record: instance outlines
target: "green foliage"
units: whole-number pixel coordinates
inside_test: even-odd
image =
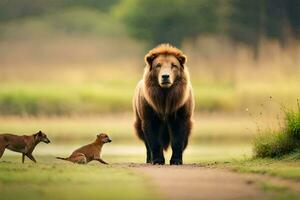
[[[190,0],[192,1],[176,0],[129,0],[124,2],[123,3],[123,8],[122,18],[132,36],[145,41],[152,46],[163,42],[167,42],[179,46],[181,45],[183,40],[190,37],[195,37],[201,34],[216,32],[217,16],[215,6],[218,0],[212,0],[208,1],[202,0]]]
[[[95,34],[103,36],[104,35],[114,36],[123,34],[124,36],[123,26],[115,20],[108,14],[104,12],[99,11],[99,9],[93,8],[71,7],[72,8],[67,8],[45,16],[39,18],[39,20],[47,26],[53,31],[59,32],[74,33],[72,32],[82,33]]]
[[[123,25],[112,17],[108,13],[100,11],[94,8],[74,7],[69,7],[71,8],[59,9],[54,13],[50,13],[40,16],[29,17],[25,17],[21,20],[12,20],[8,22],[2,22],[0,25],[0,39],[12,38],[12,37],[16,38],[33,37],[43,35],[49,36],[50,35],[58,35],[61,33],[74,34],[72,33],[87,34],[90,36],[96,35],[99,36],[116,36],[125,35],[125,31]]]
[[[267,0],[263,1],[257,0],[250,1],[238,0],[221,1],[219,0],[191,0],[187,1],[181,0],[76,0],[48,0],[44,1],[36,0],[5,0],[0,2],[0,22],[6,22],[15,19],[37,16],[43,16],[67,10],[73,7],[80,7],[86,9],[92,9],[107,13],[113,8],[114,12],[120,17],[126,26],[130,34],[135,38],[144,41],[150,46],[167,41],[179,47],[185,39],[192,39],[205,34],[223,34],[228,36],[234,41],[246,44],[254,49],[256,54],[258,54],[259,45],[263,38],[269,38],[278,40],[285,46],[288,37],[294,37],[298,38],[300,34],[300,3],[296,0]],[[89,13],[83,13],[77,12],[72,18],[74,22],[66,24],[72,26],[63,26],[66,21],[70,20],[69,16],[56,21],[60,28],[70,30],[79,30],[73,27],[80,27],[86,31],[89,32],[95,24],[98,19],[100,24],[104,22],[117,23],[111,19],[95,18],[91,18]],[[118,30],[112,30],[109,32],[118,32]],[[108,26],[108,29],[114,26]]]
[[[259,45],[263,38],[277,39],[284,45],[288,37],[292,36],[299,37],[300,6],[298,1],[294,0],[268,0],[264,1],[256,0],[251,1],[239,0],[232,0],[224,2],[217,0],[193,0],[189,1],[177,0],[157,0],[153,1],[149,0],[124,0],[118,9],[122,10],[122,17],[130,32],[133,37],[146,41],[149,45],[155,45],[162,42],[168,42],[180,46],[185,38],[194,38],[206,34],[216,34],[221,31],[225,31],[224,33],[237,42],[241,42],[248,45],[254,49],[257,54]],[[286,30],[288,26],[290,31]]]
[[[96,114],[119,112],[132,112],[132,99],[136,85],[138,81],[136,78],[130,78],[126,75],[124,79],[118,78],[110,72],[113,79],[109,80],[102,79],[102,81],[78,84],[62,84],[50,82],[46,83],[41,81],[28,83],[18,83],[2,82],[0,89],[0,111],[1,115],[14,115],[18,116],[27,115],[31,116],[44,115],[57,115],[62,116],[66,115],[91,114]],[[194,92],[196,107],[196,111],[218,112],[218,111],[230,113],[235,112],[243,112],[246,106],[252,111],[257,109],[260,104],[256,102],[264,102],[266,97],[265,90],[269,91],[269,93],[274,95],[276,99],[291,103],[291,99],[296,98],[298,89],[285,90],[292,85],[280,83],[276,84],[261,85],[257,83],[250,82],[245,85],[236,86],[229,82],[222,82],[198,81],[195,79],[192,83]],[[300,125],[295,123],[294,128]],[[106,73],[104,69],[103,73]]]
[[[81,114],[83,113],[88,114],[129,110],[128,109],[132,98],[134,88],[123,86],[112,85],[108,83],[101,85],[69,86],[65,86],[63,90],[60,85],[53,85],[41,86],[33,84],[25,86],[15,85],[11,85],[0,88],[0,109],[2,115],[62,115]]]
[[[0,111],[1,115],[30,115],[34,116],[41,115],[63,115],[92,114],[96,114],[128,111],[132,111],[132,98],[134,94],[134,89],[138,80],[126,80],[110,81],[104,80],[98,83],[77,85],[65,85],[62,87],[58,84],[49,83],[47,84],[29,83],[25,84],[2,84],[0,87]],[[239,107],[235,89],[232,85],[224,83],[207,83],[195,81],[193,85],[194,89],[197,111],[222,111],[231,112],[238,109]]]
[[[286,7],[288,11],[287,13],[286,13],[289,19],[290,25],[291,23],[291,28],[293,29],[295,36],[297,36],[299,39],[300,33],[300,11],[300,4],[298,0],[290,0],[286,1]]]
[[[262,1],[258,0],[247,1],[243,0],[231,0],[227,1],[213,0],[115,0],[47,0],[42,1],[38,0],[4,0],[0,2],[0,22],[4,22],[31,17],[37,16],[41,17],[65,11],[73,7],[80,7],[84,9],[93,9],[101,12],[110,13],[111,7],[117,15],[121,17],[129,32],[135,38],[144,41],[151,46],[164,42],[169,42],[179,47],[185,39],[192,39],[205,34],[219,34],[226,35],[234,41],[243,43],[251,47],[258,53],[259,45],[263,38],[269,38],[279,40],[283,46],[286,44],[289,37],[299,38],[300,34],[300,4],[298,0],[266,0]],[[100,24],[104,22],[117,23],[111,19],[105,18],[91,18],[89,13],[84,13],[76,12],[72,17],[74,20],[70,26],[63,26],[64,22],[71,19],[67,15],[56,23],[62,22],[60,28],[70,30],[79,30],[72,27],[79,26],[87,32],[93,29],[94,22],[98,20]],[[109,32],[118,32],[118,30],[112,30]],[[5,30],[5,26],[0,28]],[[108,26],[109,29],[114,26]]]
[[[284,127],[282,127],[280,131],[270,131],[260,135],[255,139],[254,144],[254,152],[256,157],[262,157],[260,158],[269,157],[279,157],[290,153],[300,148],[300,107],[298,104],[298,110],[294,111],[290,110],[285,110],[285,122]]]
[[[300,5],[299,1],[295,0],[263,0],[265,1],[257,0],[246,1],[244,0],[230,0],[230,7],[228,15],[228,23],[227,27],[228,29],[227,33],[233,41],[240,42],[244,43],[250,46],[254,49],[256,54],[258,53],[259,45],[263,38],[268,38],[275,39],[280,41],[282,45],[285,45],[286,39],[292,35],[299,38],[299,30],[300,26],[299,22],[300,16]]]
[[[95,8],[101,11],[108,11],[112,5],[116,4],[120,0],[42,0],[44,1],[38,0],[4,0],[0,2],[0,21],[5,21],[17,18],[20,18],[29,16],[40,15],[58,10],[67,8],[73,6],[77,6]]]
[[[256,45],[257,43],[258,38],[260,35],[259,29],[261,28],[260,23],[260,17],[258,13],[260,6],[257,0],[250,1],[234,0],[233,0],[231,2],[231,7],[230,11],[228,15],[228,21],[232,23],[228,23],[228,34],[234,41],[243,42],[250,45]]]
[[[287,110],[286,113],[286,131],[290,136],[290,137],[294,138],[299,141],[300,141],[300,106],[298,103],[298,111],[296,112],[291,111],[293,110]]]
[[[284,132],[269,132],[262,135],[261,135],[256,138],[254,144],[254,148],[255,156],[264,158],[265,157],[279,157],[289,153],[293,151],[294,150],[297,143]]]

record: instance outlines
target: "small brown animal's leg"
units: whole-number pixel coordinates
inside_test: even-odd
[[[79,153],[75,155],[74,155],[68,159],[70,161],[74,163],[81,164],[87,164],[88,161],[87,160],[86,156],[84,155],[85,154]]]
[[[25,159],[25,155],[26,154],[22,153],[22,163],[24,163]]]
[[[1,158],[5,150],[5,146],[0,146],[0,158]]]
[[[100,158],[98,158],[94,160],[101,162],[100,163],[108,165],[109,164]]]
[[[36,161],[32,154],[26,154],[27,157],[31,160],[36,163]]]

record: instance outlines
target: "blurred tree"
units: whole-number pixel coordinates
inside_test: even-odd
[[[299,37],[300,14],[300,1],[296,0],[253,0],[249,1],[243,0],[230,0],[230,10],[228,16],[228,35],[236,42],[241,42],[246,44],[253,48],[255,56],[257,59],[260,44],[263,39],[267,38],[279,40],[282,46],[285,46],[287,42],[287,38],[294,37]]]
[[[0,0],[0,21],[5,21],[17,18],[36,15],[43,14],[68,7],[74,6],[91,7],[95,8],[101,11],[108,11],[111,7],[111,6],[116,4],[121,0]]]
[[[193,38],[205,33],[212,33],[216,32],[218,19],[216,7],[218,0],[191,0],[187,1],[183,0],[127,0],[125,3],[125,8],[122,14],[122,18],[127,26],[130,34],[135,38],[146,41],[150,45],[155,45],[164,42],[168,42],[178,46],[180,46],[185,38]]]
[[[231,6],[228,17],[229,19],[228,30],[227,32],[230,38],[231,38],[236,42],[241,42],[246,44],[252,47],[255,51],[255,55],[258,56],[259,43],[263,36],[265,31],[265,20],[264,3],[260,3],[265,0],[253,0],[249,1],[241,0],[230,0]]]
[[[119,13],[129,32],[132,36],[147,43],[152,46],[164,42],[168,42],[180,46],[186,38],[193,39],[205,34],[225,34],[236,43],[243,43],[249,46],[253,49],[255,57],[258,57],[259,49],[261,42],[265,39],[273,39],[278,40],[283,47],[288,44],[289,38],[300,38],[300,0],[187,0],[87,0],[0,0],[0,23],[8,20],[30,16],[41,15],[75,6],[80,7],[89,7],[103,12],[110,11],[112,6],[114,6],[114,10]],[[85,25],[86,21],[83,20],[82,26],[86,27],[93,26],[94,22],[89,25]],[[0,29],[6,28],[3,25]]]
[[[288,20],[291,26],[292,32],[295,35],[293,36],[299,39],[300,37],[300,1],[298,0],[287,0],[286,3],[286,7]]]

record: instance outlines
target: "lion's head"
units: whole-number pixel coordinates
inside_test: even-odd
[[[161,88],[170,88],[178,78],[182,78],[183,76],[186,60],[187,60],[185,55],[178,49],[168,44],[162,44],[157,47],[149,51],[149,53],[145,55],[145,61],[147,65],[146,70],[151,73],[150,74],[156,78],[157,82]]]

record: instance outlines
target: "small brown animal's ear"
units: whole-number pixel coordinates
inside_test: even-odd
[[[153,61],[157,56],[158,55],[149,53],[145,55],[145,60],[146,64],[150,66],[150,70],[152,67],[152,63]]]
[[[177,58],[181,65],[183,67],[187,60],[187,57],[185,55],[181,55],[178,57]]]
[[[41,130],[37,133],[40,137],[42,135],[42,131]]]

